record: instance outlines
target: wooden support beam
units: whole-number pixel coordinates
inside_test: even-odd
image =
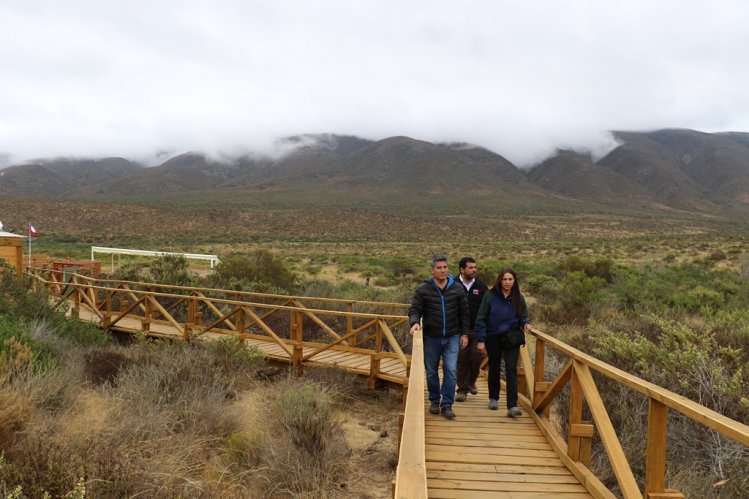
[[[295,377],[298,377],[302,375],[302,369],[303,361],[302,363],[303,351],[303,345],[299,342],[295,342],[293,346],[292,365],[293,363]]]
[[[518,373],[519,380],[518,389],[523,393],[529,397],[533,397],[533,391],[535,388],[534,366],[531,361],[527,347],[521,347],[520,349]],[[522,378],[521,375],[521,370],[522,372]]]
[[[387,339],[394,352],[395,352],[402,363],[404,367],[408,368],[408,361],[406,356],[402,350],[397,340],[385,321],[381,319],[378,323],[378,330],[381,330]]]
[[[353,316],[350,314],[353,314],[353,307],[354,303],[350,301],[346,303],[346,309],[347,313],[346,320],[346,336],[352,333],[353,329]],[[350,346],[357,346],[357,341],[356,335],[352,335],[350,342]]]
[[[571,384],[569,402],[569,422],[568,427],[571,429],[582,424],[582,419],[583,403],[584,399],[579,377],[572,369]],[[581,445],[581,441],[580,436],[574,434],[573,431],[569,431],[568,438],[568,456],[575,461],[581,461],[580,455]]]
[[[684,499],[685,496],[680,492],[678,491],[668,489],[663,492],[657,493],[648,493],[646,497],[649,499]]]
[[[374,389],[376,386],[376,382],[380,372],[380,360],[382,357],[382,340],[383,332],[379,321],[377,325],[375,340],[375,353],[371,356],[370,365],[370,372],[367,384],[368,389]]]
[[[648,426],[647,431],[646,476],[645,492],[648,497],[654,497],[650,494],[659,494],[665,492],[666,454],[668,415],[668,407],[662,403],[649,398]]]
[[[249,316],[280,346],[286,351],[290,358],[293,358],[294,352],[280,337],[264,322],[250,309],[246,307],[243,307],[248,316]],[[292,314],[292,327],[294,322]]]
[[[565,367],[555,380],[552,383],[550,387],[546,389],[543,395],[537,403],[534,403],[534,410],[538,413],[544,411],[550,405],[553,400],[563,389],[567,382],[571,379],[572,373],[572,361],[569,361]]]
[[[576,380],[582,390],[600,434],[602,442],[609,458],[609,461],[622,493],[626,499],[643,497],[635,479],[621,445],[596,386],[590,370],[587,365],[574,360],[573,365],[574,372],[573,381],[573,388]]]

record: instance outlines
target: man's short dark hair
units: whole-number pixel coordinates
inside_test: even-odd
[[[476,260],[472,257],[467,256],[469,257],[463,257],[459,262],[459,268],[462,269],[466,268],[467,264],[470,263],[476,263]]]
[[[435,268],[436,264],[441,261],[447,262],[448,261],[446,256],[442,255],[434,255],[432,259],[431,264],[431,268]]]

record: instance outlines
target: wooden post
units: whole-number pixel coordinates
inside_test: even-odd
[[[579,438],[580,445],[579,456],[579,461],[582,463],[588,468],[590,467],[590,459],[592,451],[592,441],[595,431],[594,425],[589,421],[585,421],[581,423],[571,425],[569,429],[570,436],[573,436]]]
[[[346,302],[346,310],[348,314],[346,317],[346,335],[350,334],[353,330],[353,318],[351,314],[353,313],[353,302]],[[354,335],[347,340],[349,345],[356,347],[357,343],[356,335]]]
[[[102,328],[106,331],[109,327],[111,323],[112,313],[113,290],[107,288],[105,295],[106,304],[104,312],[104,317],[102,323]]]
[[[246,326],[246,314],[243,306],[239,305],[236,314],[236,331],[240,338],[242,339],[245,332]]]
[[[153,318],[152,296],[148,295],[144,301],[145,308],[143,320],[142,318],[141,322],[142,326],[141,327],[143,332],[146,333],[150,332],[151,328],[151,322]]]
[[[301,310],[290,310],[290,336],[294,343],[293,346],[293,357],[292,359],[294,368],[295,376],[301,376],[302,372],[303,346],[303,314]]]
[[[367,386],[370,390],[376,388],[377,381],[380,371],[380,362],[382,350],[382,329],[378,320],[376,327],[375,340],[375,353],[371,355],[370,370],[370,374],[368,379]]]
[[[72,316],[75,318],[80,320],[80,313],[81,295],[82,289],[76,286],[75,288],[73,305]]]
[[[573,368],[570,384],[569,415],[569,419],[568,452],[568,456],[575,461],[580,461],[581,455],[581,436],[575,434],[575,428],[579,427],[582,422],[583,398],[583,393],[579,378]]]
[[[191,301],[193,308],[192,325],[197,328],[202,325],[202,316],[200,308],[199,296],[194,293]]]
[[[187,314],[186,321],[184,325],[183,336],[183,341],[190,342],[191,338],[191,334],[193,327],[195,315],[195,300],[191,297],[187,297]]]
[[[300,342],[296,342],[293,346],[293,361],[294,373],[296,377],[302,376],[302,365],[303,351],[303,347]]]
[[[534,377],[535,383],[533,394],[533,405],[536,406],[541,400],[546,392],[551,387],[551,382],[544,381],[545,371],[545,341],[540,338],[536,338],[535,349]],[[547,406],[542,413],[548,418],[550,414],[550,406]]]
[[[649,404],[647,439],[646,464],[646,473],[645,496],[647,498],[655,497],[654,494],[661,494],[665,492],[666,452],[668,417],[668,407],[662,403],[650,397]]]
[[[129,301],[128,297],[126,293],[123,293],[120,303],[119,312],[123,312],[123,311],[128,309],[129,307]]]

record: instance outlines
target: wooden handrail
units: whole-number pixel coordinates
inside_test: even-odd
[[[693,420],[700,423],[745,446],[749,446],[749,426],[733,420],[671,391],[637,377],[622,370],[601,361],[570,346],[540,331],[534,329],[531,334],[551,345],[568,356],[586,365],[590,368],[626,386],[679,412]]]
[[[567,454],[565,462],[578,477],[591,476],[588,467],[593,431],[597,429],[624,498],[644,497],[648,498],[683,497],[678,491],[666,489],[665,479],[666,461],[666,439],[669,409],[675,410],[694,421],[714,430],[744,446],[749,446],[749,426],[733,420],[673,392],[637,377],[580,351],[540,331],[534,329],[531,334],[536,337],[535,386],[531,391],[534,397],[526,403],[534,410],[533,417],[546,434],[547,438],[558,450]],[[641,494],[592,376],[591,369],[648,397],[649,405],[647,439],[645,490]],[[568,439],[568,445],[564,446],[556,430],[552,429],[543,413],[567,382],[571,382]],[[544,381],[544,355],[546,343],[564,354],[570,359],[562,371],[552,383]],[[596,426],[581,420],[583,399],[587,403]],[[592,481],[588,490],[600,490],[600,484]],[[530,369],[526,359],[522,359],[526,371]]]
[[[427,483],[425,449],[425,415],[424,404],[425,374],[423,360],[423,340],[421,331],[416,331],[413,336],[412,351],[412,363],[408,387],[399,453],[399,457],[395,480],[394,495],[395,499],[427,499]]]
[[[372,319],[376,320],[383,319],[394,321],[397,323],[403,323],[407,318],[399,315],[381,314],[360,312],[354,312],[350,313],[345,311],[322,309],[304,308],[303,312],[325,315]],[[151,291],[146,291],[127,289],[128,290],[78,283],[66,283],[66,287],[78,287],[90,289],[114,292],[120,291],[135,294],[146,294],[156,297],[180,299],[184,300],[191,297],[189,296]],[[244,305],[259,308],[279,310],[296,311],[300,310],[298,306],[273,304],[254,302],[239,302],[235,300],[219,298],[204,298],[214,303],[229,304],[235,304],[240,303]]]
[[[322,302],[368,306],[400,308],[405,309],[410,308],[409,304],[394,302],[387,302],[320,297],[315,297],[295,295],[288,295],[242,291],[221,289],[219,288],[205,288],[163,284],[147,283],[150,286],[154,286],[166,289],[193,291],[206,291],[214,293],[221,293],[275,299],[290,300],[308,300]],[[83,279],[104,283],[120,284],[143,285],[143,282],[133,281],[94,278],[80,274],[74,274]],[[35,271],[38,273],[47,273],[52,271],[37,268],[28,268],[29,271]],[[29,272],[34,276],[39,277],[35,272]]]
[[[369,354],[376,369],[371,369],[370,382],[374,383],[381,378],[392,381],[392,375],[385,375],[379,372],[379,360],[391,357],[397,358],[407,371],[410,362],[393,335],[392,328],[408,321],[406,316],[375,313],[352,312],[353,302],[345,299],[346,310],[309,308],[298,299],[286,296],[231,292],[241,298],[270,296],[282,299],[281,303],[262,303],[239,300],[230,297],[212,298],[199,290],[182,286],[161,286],[149,283],[132,283],[125,281],[102,281],[72,273],[65,289],[66,293],[84,296],[83,300],[99,317],[103,328],[113,327],[126,318],[138,317],[144,330],[153,331],[152,324],[166,322],[182,334],[184,340],[189,341],[206,333],[233,334],[243,338],[255,336],[245,330],[250,327],[260,328],[269,339],[278,344],[288,357],[299,363],[332,348],[342,348],[352,352]],[[347,346],[345,342],[366,329],[375,329],[374,338],[386,338],[394,353]],[[332,342],[322,344],[304,341],[302,322],[304,318],[312,321],[333,338]],[[282,311],[289,311],[291,317],[289,338],[285,339],[276,326],[266,322],[265,318]],[[347,333],[343,336],[323,320],[324,316],[345,317]],[[47,285],[52,293],[58,292],[56,275],[52,274],[50,281],[34,274],[35,282]],[[87,300],[88,295],[94,296],[103,292],[105,298],[99,302]],[[208,313],[205,318],[198,312],[201,305]],[[182,313],[188,314],[184,322],[176,317]],[[354,327],[354,318],[363,321],[362,325]],[[309,347],[313,350],[303,355],[301,349]],[[73,305],[77,307],[81,299],[77,298]],[[321,300],[328,303],[337,300]],[[162,292],[166,289],[175,292]]]

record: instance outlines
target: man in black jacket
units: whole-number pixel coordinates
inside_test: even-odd
[[[447,258],[440,255],[432,259],[432,278],[424,280],[416,289],[409,312],[409,321],[411,335],[421,328],[420,321],[423,322],[424,360],[430,404],[430,413],[436,414],[440,413],[448,419],[456,417],[452,407],[454,401],[457,372],[457,361],[459,349],[466,348],[470,329],[468,305],[463,287],[448,272]],[[440,358],[443,364],[443,378],[441,387],[438,373]]]
[[[469,308],[470,330],[468,341],[468,347],[459,352],[457,364],[457,394],[455,398],[457,402],[465,401],[468,393],[477,394],[476,382],[483,356],[477,347],[477,339],[473,330],[477,313],[488,287],[483,281],[476,277],[477,273],[476,259],[469,257],[463,257],[459,263],[459,275],[457,280],[462,286],[465,292]]]

